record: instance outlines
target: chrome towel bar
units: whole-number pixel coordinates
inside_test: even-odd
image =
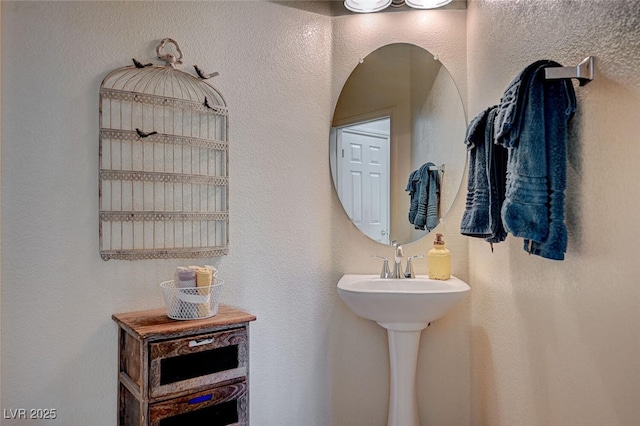
[[[547,80],[552,79],[568,79],[575,78],[579,80],[579,85],[583,86],[593,80],[595,75],[595,63],[593,55],[586,58],[576,66],[572,67],[553,67],[545,68],[545,77]]]

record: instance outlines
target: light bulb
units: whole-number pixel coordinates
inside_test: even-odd
[[[392,0],[345,0],[344,3],[345,7],[351,11],[359,13],[365,13],[376,12],[382,10],[386,8],[390,5]]]
[[[431,9],[441,7],[448,4],[454,0],[405,0],[406,4],[412,8],[423,9]]]

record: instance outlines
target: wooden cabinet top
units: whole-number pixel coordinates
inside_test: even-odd
[[[209,318],[192,320],[174,320],[168,317],[164,308],[142,311],[115,314],[111,317],[121,327],[137,337],[143,339],[155,340],[157,338],[165,338],[210,331],[217,328],[234,325],[256,320],[255,316],[230,306],[220,303],[218,313],[214,316]]]

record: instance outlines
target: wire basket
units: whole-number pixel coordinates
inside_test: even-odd
[[[206,287],[191,287],[181,288],[175,287],[175,280],[165,281],[160,284],[165,302],[168,317],[177,320],[188,320],[208,318],[216,315],[218,311],[220,294],[224,281],[218,278],[214,278],[213,285]]]

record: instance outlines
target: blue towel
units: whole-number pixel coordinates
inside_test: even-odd
[[[507,237],[503,226],[500,213],[505,191],[505,178],[507,159],[506,149],[493,143],[493,126],[497,108],[494,106],[483,111],[472,120],[467,130],[467,135],[465,139],[469,153],[469,168],[466,204],[461,223],[461,234],[474,237],[482,238],[491,243],[499,243]]]
[[[414,170],[410,175],[406,189],[410,196],[410,208],[408,216],[409,222],[413,225],[418,209],[418,198],[417,194],[419,189],[420,181],[419,170]]]
[[[492,243],[498,243],[506,239],[507,234],[502,221],[501,212],[506,194],[506,176],[508,160],[508,150],[501,145],[495,144],[493,139],[495,116],[497,112],[497,108],[491,111],[485,135],[486,139],[486,146],[488,162],[487,165],[487,175],[489,178],[490,194],[490,203],[489,207],[490,215],[491,234],[485,238],[485,241]]]
[[[411,200],[409,215],[409,221],[414,225],[415,229],[425,230],[429,231],[435,228],[438,222],[438,205],[440,184],[438,170],[429,170],[433,163],[428,162],[424,164],[417,170],[411,173],[406,189],[409,193]]]
[[[489,197],[489,184],[486,169],[485,134],[489,112],[492,108],[483,111],[471,121],[467,129],[467,134],[465,140],[469,154],[469,163],[467,193],[466,204],[461,223],[461,233],[465,235],[485,238],[490,232]]]
[[[570,80],[545,80],[544,68],[562,66],[556,62],[545,60],[532,63],[515,78],[503,96],[496,116],[494,134],[495,142],[509,149],[505,200],[501,212],[502,220],[506,230],[515,236],[524,238],[524,248],[531,253],[554,260],[563,260],[567,245],[567,230],[564,221],[564,191],[566,187],[566,151],[568,123],[575,111],[576,105],[575,94]]]

